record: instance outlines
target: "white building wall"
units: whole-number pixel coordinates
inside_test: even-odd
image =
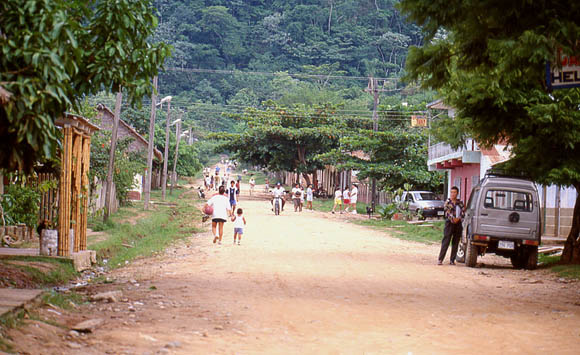
[[[561,187],[560,196],[560,208],[574,208],[577,192],[574,187]],[[558,187],[555,185],[551,185],[546,187],[546,208],[556,208],[556,201],[557,191]],[[543,185],[538,186],[540,197],[540,201],[544,201],[543,190]]]

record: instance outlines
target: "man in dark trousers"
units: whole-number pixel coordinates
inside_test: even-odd
[[[441,248],[438,260],[438,265],[442,265],[445,256],[450,243],[451,241],[452,245],[450,260],[450,265],[455,265],[455,261],[462,232],[462,220],[464,217],[464,205],[462,201],[457,198],[459,191],[458,186],[452,186],[450,193],[450,198],[444,203],[445,216],[446,220],[444,230],[444,236],[442,240]]]

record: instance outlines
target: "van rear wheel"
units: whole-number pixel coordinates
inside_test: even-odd
[[[473,245],[470,239],[467,242],[465,256],[465,262],[466,266],[471,267],[475,267],[477,262],[478,250],[477,246]]]
[[[536,246],[534,247],[528,247],[524,255],[526,256],[524,268],[529,270],[533,270],[537,268],[538,258],[538,247]]]

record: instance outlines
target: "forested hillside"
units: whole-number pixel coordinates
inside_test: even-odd
[[[328,75],[396,77],[402,73],[408,46],[420,44],[421,39],[420,30],[414,25],[408,24],[395,8],[396,0],[277,0],[273,1],[257,0],[158,0],[154,2],[159,12],[159,26],[154,40],[167,42],[173,46],[173,56],[165,63],[168,70],[160,78],[160,91],[174,93],[187,93],[187,98],[214,104],[226,104],[232,100],[258,102],[267,99],[277,99],[281,95],[270,84],[272,76],[264,75],[257,77],[242,76],[238,78],[206,72],[176,71],[171,68],[254,71],[269,73],[284,71],[291,73],[323,74]],[[366,82],[349,80],[339,84],[341,89],[366,86]],[[343,93],[347,98],[361,94],[358,89],[355,93]]]
[[[219,141],[241,160],[250,155],[270,154],[278,148],[290,157],[301,140],[300,129],[315,130],[313,142],[323,138],[333,140],[323,151],[356,142],[366,142],[366,148],[356,147],[374,156],[378,146],[396,146],[405,151],[396,154],[400,157],[408,157],[408,150],[420,152],[410,168],[410,158],[393,162],[377,158],[377,164],[394,164],[392,169],[380,176],[376,167],[341,155],[341,148],[323,158],[316,155],[321,151],[314,149],[302,155],[299,169],[292,159],[285,165],[269,166],[274,170],[283,168],[309,171],[326,163],[340,164],[377,178],[385,186],[401,185],[393,176],[406,175],[405,180],[419,186],[437,186],[440,178],[426,172],[425,153],[426,132],[409,127],[412,115],[425,108],[425,103],[433,99],[433,94],[400,82],[409,46],[420,44],[422,36],[419,28],[406,22],[396,8],[396,0],[275,0],[232,1],[212,0],[155,0],[159,23],[151,42],[164,42],[172,45],[172,56],[165,61],[165,71],[159,75],[159,97],[171,96],[172,118],[181,117],[185,129],[193,128],[198,139],[187,165],[192,166],[196,158],[204,165]],[[369,75],[380,79],[379,131],[389,131],[388,136],[371,138],[373,97],[366,91]],[[150,98],[141,109],[125,107],[124,117],[144,135],[148,132]],[[320,136],[322,129],[311,123],[317,121],[321,112],[328,112],[344,129],[331,128],[332,134]],[[306,127],[290,127],[282,138],[272,122],[287,116],[305,120]],[[155,138],[158,149],[163,149],[166,111],[166,105],[159,112]],[[262,130],[250,130],[246,118],[253,115],[265,115],[268,119]],[[255,146],[259,139],[273,143],[275,147],[262,144],[257,152],[242,151],[247,144]],[[98,96],[92,99],[113,105],[113,97]],[[408,139],[403,143],[386,138],[396,137]],[[176,144],[172,129],[170,145]],[[260,164],[267,166],[265,158],[259,158]]]

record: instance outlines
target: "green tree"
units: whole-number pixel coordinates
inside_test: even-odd
[[[250,109],[238,117],[246,126],[242,132],[223,135],[213,136],[224,140],[218,149],[223,149],[233,152],[235,158],[239,161],[266,168],[270,171],[291,171],[304,174],[305,179],[310,183],[307,173],[311,173],[324,165],[316,159],[317,155],[337,147],[341,132],[346,126],[335,113],[336,108],[331,106],[324,106],[312,108],[302,106],[286,107],[277,106],[272,104],[266,110]]]
[[[358,171],[358,179],[375,178],[380,188],[389,190],[403,187],[407,183],[419,189],[439,190],[443,182],[443,176],[437,172],[429,172],[427,166],[427,135],[425,131],[417,129],[401,128],[397,128],[384,131],[374,132],[368,129],[354,129],[340,139],[340,147],[319,156],[321,160],[327,163],[336,165],[338,169],[353,170]]]
[[[30,171],[38,160],[48,159],[56,155],[59,133],[53,122],[65,112],[78,107],[84,95],[95,93],[103,89],[117,92],[121,86],[135,101],[151,91],[151,80],[169,53],[169,47],[163,44],[151,44],[146,41],[158,23],[150,0],[95,0],[90,2],[78,0],[26,0],[5,0],[0,3],[0,87],[7,93],[0,104],[0,140],[2,144],[0,151],[0,167],[7,170],[20,169]]]
[[[546,61],[559,62],[555,55],[559,49],[571,56],[580,54],[580,24],[577,16],[580,12],[580,3],[569,1],[552,1],[542,0],[522,2],[472,1],[454,2],[435,0],[402,0],[401,9],[426,30],[425,46],[418,48],[411,48],[407,63],[409,78],[422,80],[425,86],[439,90],[445,101],[457,110],[455,119],[451,122],[484,146],[502,141],[511,145],[513,158],[505,164],[508,169],[524,171],[533,179],[541,183],[574,186],[578,192],[574,212],[572,227],[565,246],[561,261],[580,264],[580,158],[580,89],[574,88],[549,91],[545,82]]]

